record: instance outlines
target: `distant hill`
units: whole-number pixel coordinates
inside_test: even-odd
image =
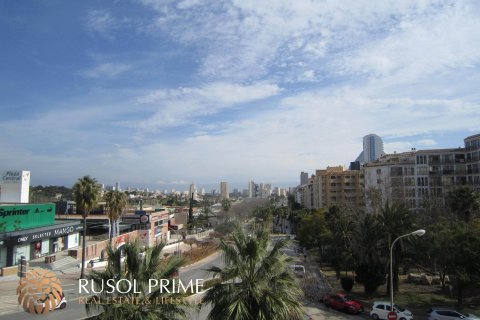
[[[62,186],[44,186],[41,185],[37,186],[30,186],[30,203],[36,203],[53,202],[61,200],[73,200],[73,196],[72,189]]]

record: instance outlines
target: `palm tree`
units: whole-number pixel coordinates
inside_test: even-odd
[[[161,284],[162,279],[172,279],[184,262],[183,258],[173,257],[164,260],[161,255],[165,243],[158,243],[151,247],[143,247],[137,242],[127,242],[123,247],[117,248],[107,247],[108,260],[106,269],[102,271],[92,271],[89,275],[89,279],[95,284],[95,292],[101,292],[91,298],[90,302],[94,301],[102,303],[86,303],[86,312],[90,314],[94,311],[102,311],[95,319],[114,319],[118,320],[129,319],[139,320],[144,319],[173,319],[186,318],[186,312],[183,308],[185,304],[182,299],[176,299],[181,297],[182,293],[168,293],[159,286],[153,286],[151,291],[149,287],[151,281],[157,281]],[[114,279],[114,283],[118,284],[121,290],[108,293],[108,287],[104,285],[104,291],[99,290],[108,279]],[[136,284],[135,289],[128,290],[128,283],[133,283],[134,279]],[[122,303],[119,301],[128,301],[133,303]],[[125,261],[121,262],[124,255]],[[172,286],[166,286],[171,290]],[[167,303],[172,301],[176,303]]]
[[[81,273],[80,278],[85,278],[84,270],[85,266],[86,238],[86,219],[90,212],[94,209],[98,202],[100,195],[100,187],[95,178],[91,178],[91,177],[87,175],[77,180],[73,187],[73,193],[76,204],[77,210],[81,210],[83,218],[83,229],[82,252],[82,258]]]
[[[109,243],[112,244],[112,240],[114,236],[115,232],[114,233],[115,228],[114,227],[115,223],[121,216],[128,204],[128,198],[127,194],[117,190],[113,190],[108,192],[105,194],[106,206],[108,210],[108,215],[110,223]]]
[[[213,286],[205,295],[204,302],[211,304],[212,308],[208,316],[210,320],[236,319],[267,320],[300,319],[302,314],[300,300],[301,291],[288,265],[292,262],[292,258],[285,255],[280,250],[286,246],[288,242],[284,240],[278,241],[269,249],[269,232],[264,228],[257,230],[252,234],[246,234],[238,225],[232,236],[232,241],[228,242],[222,240],[220,246],[224,254],[225,268],[213,267],[208,269],[214,276],[219,278],[220,282]]]
[[[222,207],[224,212],[224,220],[225,224],[227,222],[228,214],[229,210],[230,210],[232,205],[230,200],[226,198],[224,198],[221,202]]]

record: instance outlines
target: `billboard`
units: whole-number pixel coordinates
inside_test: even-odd
[[[0,206],[0,232],[8,232],[26,229],[51,225],[55,224],[55,204],[51,203],[45,204],[12,205]]]
[[[0,172],[0,202],[27,203],[29,202],[30,171],[11,171],[4,171]]]

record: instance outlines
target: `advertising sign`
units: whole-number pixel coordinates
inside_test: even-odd
[[[51,225],[55,224],[55,204],[49,203],[47,204],[17,205],[0,206],[0,232],[8,232],[26,229]]]
[[[0,174],[0,183],[1,187],[0,198],[0,202],[28,203],[29,201],[30,171],[2,171]]]

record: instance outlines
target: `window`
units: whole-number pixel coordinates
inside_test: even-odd
[[[426,177],[421,177],[417,178],[417,186],[428,186],[428,178]]]
[[[426,164],[426,155],[418,155],[416,158],[416,163],[419,164]]]
[[[392,167],[391,170],[391,176],[402,176],[403,171],[402,168],[403,167]]]
[[[428,173],[428,167],[424,166],[420,166],[422,167],[418,167],[418,175],[427,175]]]
[[[452,154],[447,154],[445,155],[444,156],[444,163],[452,163],[454,162],[454,158]]]
[[[376,173],[378,174],[381,174],[381,169],[376,169]]]
[[[440,163],[440,155],[430,155],[429,154],[428,159],[429,164],[433,164],[437,163],[436,164]]]

